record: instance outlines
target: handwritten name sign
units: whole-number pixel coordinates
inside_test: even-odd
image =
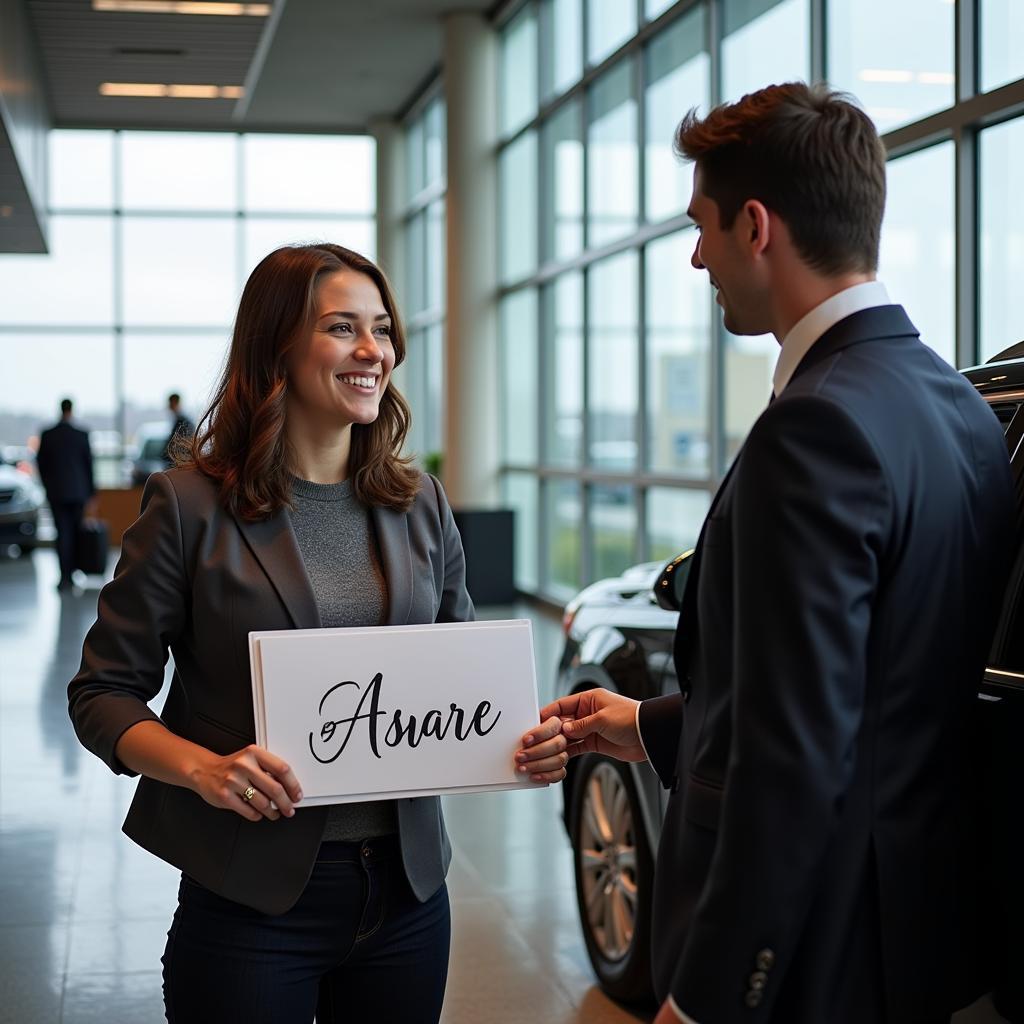
[[[531,785],[516,774],[512,758],[522,734],[537,723],[538,709],[531,629],[527,620],[367,628],[299,630],[249,633],[257,742],[290,762],[303,788],[305,805],[510,788]]]

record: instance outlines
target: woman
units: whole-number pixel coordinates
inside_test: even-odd
[[[277,249],[254,270],[243,291],[226,368],[212,404],[179,467],[149,478],[139,519],[125,535],[116,575],[100,596],[98,619],[86,638],[81,670],[69,686],[70,712],[81,741],[118,773],[143,775],[123,829],[133,840],[184,872],[163,959],[165,1005],[169,1022],[267,1022],[381,1020],[433,1022],[439,1018],[447,969],[450,926],[445,876],[451,851],[436,797],[301,809],[301,780],[273,753],[255,746],[247,636],[253,630],[470,620],[474,609],[465,588],[462,546],[441,486],[399,457],[409,424],[408,408],[389,378],[406,353],[404,336],[388,282],[374,263],[343,247],[325,244]],[[529,769],[536,782],[561,779],[564,741],[537,731]],[[168,649],[174,654],[175,675],[160,719],[146,705],[161,689]]]

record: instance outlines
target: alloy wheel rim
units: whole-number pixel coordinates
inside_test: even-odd
[[[586,782],[580,825],[579,848],[584,905],[591,933],[604,957],[612,962],[626,957],[633,940],[637,910],[637,861],[633,814],[625,784],[615,769],[607,763],[600,763]]]

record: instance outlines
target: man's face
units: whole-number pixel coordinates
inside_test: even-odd
[[[691,258],[693,268],[707,270],[711,284],[716,290],[716,301],[722,307],[724,324],[731,333],[743,335],[763,333],[766,329],[758,313],[756,279],[749,249],[742,244],[744,233],[748,230],[743,211],[738,214],[730,228],[722,229],[718,204],[704,193],[702,172],[699,166],[695,169],[693,190],[688,213],[698,228],[698,240]]]

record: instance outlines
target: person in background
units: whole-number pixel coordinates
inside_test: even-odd
[[[762,89],[701,117],[691,111],[676,130],[676,151],[696,164],[689,215],[700,232],[691,265],[707,272],[729,331],[742,336],[772,332],[780,345],[771,403],[754,424],[711,505],[691,562],[674,645],[679,692],[639,702],[603,689],[562,697],[540,713],[560,717],[571,755],[594,751],[628,761],[649,760],[669,792],[654,880],[652,950],[661,1024],[938,1024],[985,990],[975,970],[982,937],[973,925],[978,881],[969,765],[972,713],[1002,598],[1014,517],[1013,486],[1001,426],[971,385],[922,341],[907,314],[876,278],[885,189],[885,150],[869,117],[841,93],[794,83]],[[516,756],[529,768],[530,746]]]
[[[57,590],[66,591],[71,590],[78,535],[85,511],[95,494],[92,458],[88,433],[72,423],[73,402],[68,397],[61,401],[61,419],[56,425],[42,432],[37,455],[37,466],[55,524],[60,576]]]
[[[69,686],[70,713],[80,740],[118,773],[143,775],[123,829],[133,840],[183,871],[178,903],[163,956],[165,1009],[170,1024],[277,1024],[376,1021],[434,1024],[439,1019],[447,974],[451,920],[445,878],[452,852],[437,797],[302,807],[301,779],[273,752],[256,746],[247,635],[254,630],[466,621],[473,618],[461,542],[443,487],[401,455],[410,420],[408,407],[390,377],[406,355],[405,336],[389,283],[375,263],[339,245],[318,244],[277,249],[254,269],[242,294],[226,369],[186,459],[147,480],[140,519],[127,531],[114,577],[101,593],[96,622],[85,639],[81,669]],[[147,706],[161,689],[169,650],[176,668],[161,718]],[[542,782],[565,777],[561,758],[553,756],[549,770],[537,765]]]
[[[168,408],[173,418],[172,425],[163,453],[163,460],[168,467],[174,465],[177,451],[187,452],[191,440],[195,433],[195,424],[181,411],[181,399],[179,393],[171,393],[168,398]]]

